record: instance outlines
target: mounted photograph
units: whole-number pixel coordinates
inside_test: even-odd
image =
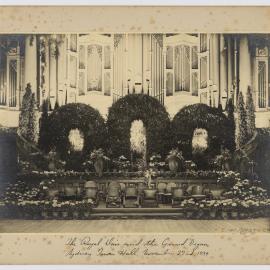
[[[0,232],[122,232],[146,232],[156,230],[160,232],[222,232],[248,230],[269,233],[270,143],[270,34],[254,33],[93,33],[68,33],[0,34],[0,41],[0,196]]]

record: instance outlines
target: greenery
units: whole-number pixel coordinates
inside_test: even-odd
[[[232,162],[232,155],[230,151],[226,149],[224,149],[221,153],[221,154],[216,156],[215,161],[214,161],[217,166],[220,170],[225,170],[225,171],[230,169],[230,166]]]
[[[36,94],[32,93],[31,86],[32,85],[28,84],[25,90],[25,93],[23,97],[21,109],[19,117],[19,122],[18,133],[29,141],[37,143],[38,135],[37,126],[38,128],[37,121],[37,111],[36,104],[35,95]]]
[[[161,170],[165,171],[165,165],[166,165],[164,161],[162,161],[161,156],[162,155],[156,154],[155,154],[151,156],[149,160],[149,168],[150,168],[156,171]]]
[[[142,120],[143,123],[146,129],[146,137],[147,157],[148,157],[155,153],[159,153],[163,158],[170,148],[171,139],[170,138],[170,121],[169,116],[164,106],[156,99],[150,96],[142,94],[130,94],[120,99],[110,107],[108,117],[107,123],[110,142],[110,147],[113,157],[118,157],[122,155],[129,158],[131,156],[130,133],[131,125],[134,120]]]
[[[234,111],[234,107],[233,103],[232,98],[229,98],[227,105],[226,111],[227,109],[227,115],[229,123],[229,131],[231,134],[229,138],[230,139],[229,144],[229,149],[231,150],[235,150],[235,122]]]
[[[47,151],[55,149],[58,154],[60,159],[66,161],[66,168],[71,169],[82,170],[82,165],[89,153],[96,149],[101,148],[105,149],[107,145],[106,142],[106,127],[103,118],[97,110],[87,105],[79,103],[69,103],[71,104],[64,105],[53,111],[49,118],[48,124],[47,137],[50,138],[49,145]],[[83,139],[84,139],[82,151],[73,151],[69,139],[70,130],[79,130],[83,135]]]
[[[95,161],[99,159],[108,160],[109,160],[109,159],[105,154],[103,149],[99,148],[99,149],[96,150],[96,149],[91,152],[90,156],[90,160],[94,162]]]
[[[255,124],[255,110],[254,103],[252,95],[251,89],[252,88],[248,87],[246,97],[246,108],[247,126],[247,131],[248,137],[249,139],[253,137],[254,134],[256,129]]]
[[[237,112],[236,131],[236,146],[238,149],[244,146],[247,141],[248,136],[247,125],[247,116],[242,92],[239,92],[237,103]]]
[[[48,105],[48,100],[44,100],[42,106],[42,113],[40,118],[39,131],[39,136],[38,145],[40,149],[46,152],[49,148],[48,141],[49,132],[49,128],[48,117],[49,119],[48,113],[49,103]]]
[[[172,131],[174,139],[173,138],[174,147],[178,147],[183,153],[185,159],[194,160],[199,168],[206,169],[209,164],[209,160],[215,156],[220,153],[222,147],[233,151],[232,139],[233,141],[233,136],[230,129],[230,122],[226,116],[216,108],[210,107],[204,104],[193,104],[195,105],[190,105],[183,108],[177,113],[173,119],[172,124]],[[194,131],[197,129],[205,129],[208,134],[208,148],[197,158],[192,155],[192,142]]]
[[[263,128],[257,130],[258,134],[257,138],[258,142],[258,145],[255,152],[253,153],[252,158],[252,159],[256,161],[255,166],[255,171],[258,176],[258,178],[262,180],[263,184],[270,190],[270,177],[269,179],[270,171],[270,129],[268,128],[261,129]]]
[[[121,173],[122,172],[126,172],[130,171],[131,167],[131,163],[130,162],[126,157],[122,155],[123,156],[118,157],[118,158],[113,160],[113,164],[114,168],[115,169],[119,172]]]
[[[182,153],[182,151],[178,151],[178,149],[172,149],[167,156],[167,160],[174,159],[174,158],[180,161],[181,162],[185,161],[184,160]]]

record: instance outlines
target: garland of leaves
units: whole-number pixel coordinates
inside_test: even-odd
[[[209,143],[209,147],[206,154],[208,154],[211,156],[218,154],[220,151],[220,146],[221,146],[230,150],[233,150],[233,146],[231,142],[233,141],[232,134],[230,131],[230,124],[227,117],[220,110],[216,108],[210,107],[204,104],[192,104],[184,107],[177,113],[173,119],[172,124],[172,131],[174,138],[174,146],[179,148],[184,153],[186,158],[192,158],[192,143],[191,145],[194,130],[198,128],[206,129],[208,133]]]
[[[170,121],[169,116],[164,106],[156,99],[150,96],[142,94],[130,94],[120,99],[110,107],[107,122],[108,132],[110,135],[110,148],[114,157],[118,157],[122,155],[129,158],[131,153],[130,148],[130,131],[131,125],[134,120],[142,120],[146,129],[146,141],[147,155],[148,157],[155,153],[158,153],[165,156],[170,148],[171,139],[170,138]]]
[[[76,163],[82,164],[87,155],[88,154],[95,149],[106,147],[106,127],[103,118],[97,110],[85,104],[77,103],[72,103],[62,106],[57,109],[49,116],[47,128],[47,138],[50,138],[48,150],[55,150],[59,154],[61,159],[69,162],[73,159],[75,159]],[[71,129],[78,129],[84,134],[84,146],[81,153],[72,153],[69,140],[68,137]],[[74,169],[80,165],[76,164],[67,165],[67,167]]]

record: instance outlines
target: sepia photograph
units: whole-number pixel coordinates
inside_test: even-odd
[[[210,246],[205,239],[187,236],[177,240],[172,234],[203,234],[234,233],[236,238],[247,234],[269,234],[270,227],[270,33],[250,32],[230,32],[134,31],[104,31],[50,32],[27,32],[15,31],[0,33],[0,235],[10,238],[15,245],[20,242],[20,234],[31,234],[32,243],[38,242],[38,235],[73,233],[64,239],[63,257],[76,262],[82,257],[90,264],[94,249],[99,264],[105,258],[125,257],[128,263],[141,257],[169,261],[170,256],[188,257],[187,264],[194,263],[192,257],[208,258]],[[158,237],[164,234],[163,239],[147,237],[148,232]],[[119,239],[115,236],[100,236],[104,234],[120,234]],[[52,242],[45,237],[42,241],[48,245]],[[124,239],[123,233],[130,234],[130,238]],[[136,238],[136,233],[147,235]]]
[[[17,223],[9,224],[15,220],[37,220],[35,232],[47,226],[46,220],[141,219],[159,219],[190,220],[191,226],[203,220],[211,220],[213,230],[217,230],[220,223],[212,220],[224,220],[224,224],[236,227],[240,224],[252,224],[268,230],[269,205],[270,127],[270,90],[269,63],[270,34],[173,34],[169,33],[141,34],[81,34],[6,34],[0,36],[1,48],[0,91],[1,115],[1,171],[1,200],[2,228],[8,230],[17,229]],[[207,221],[204,228],[211,231]],[[25,227],[28,221],[18,223]]]

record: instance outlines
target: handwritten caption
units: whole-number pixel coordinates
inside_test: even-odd
[[[67,239],[65,246],[65,256],[71,259],[78,257],[109,257],[118,256],[143,257],[179,256],[186,257],[194,256],[201,257],[205,257],[209,256],[209,244],[192,238],[175,239],[175,237],[157,237],[135,236],[91,236],[79,237],[75,236]]]

